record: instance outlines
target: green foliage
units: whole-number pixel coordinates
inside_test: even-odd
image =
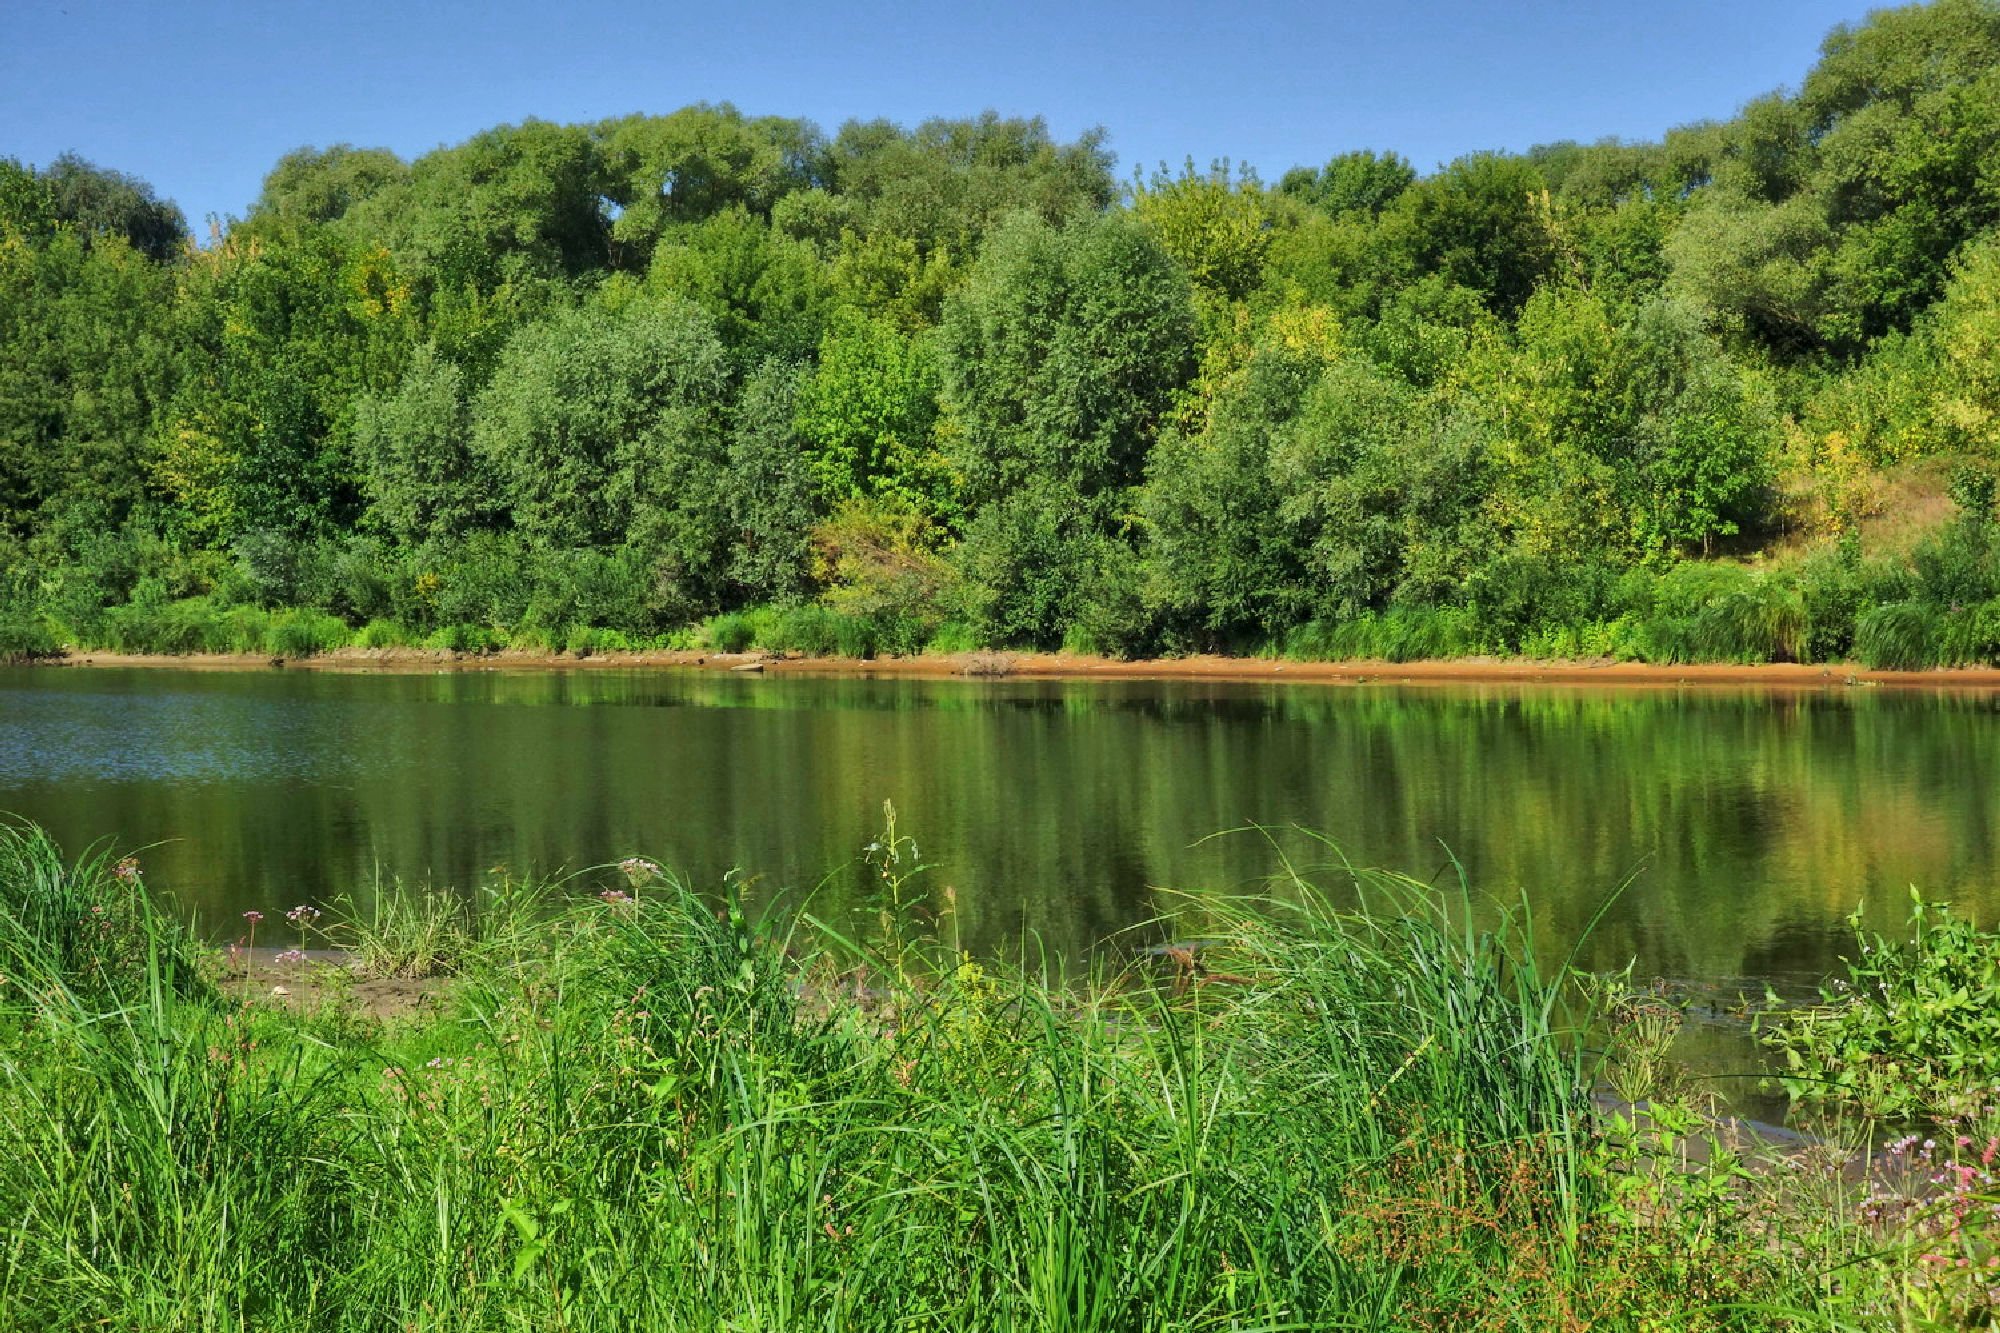
[[[765,222],[739,207],[669,231],[654,250],[645,286],[664,297],[691,301],[709,315],[723,344],[739,368],[754,367],[769,359],[794,360],[806,357],[819,342],[832,298],[830,279],[810,246],[774,232]]]
[[[756,371],[742,389],[730,435],[725,498],[735,538],[728,565],[728,580],[749,599],[785,598],[802,594],[810,577],[810,537],[824,510],[824,499],[815,487],[806,437],[797,420],[805,377],[796,367],[773,362]]]
[[[656,563],[659,597],[682,615],[717,598],[728,531],[721,474],[726,445],[720,409],[726,377],[722,349],[706,318],[691,307],[634,305],[615,315],[585,308],[516,335],[476,408],[473,448],[498,479],[515,528],[532,541],[552,547],[604,546],[628,542]]]
[[[1057,484],[1039,483],[988,506],[971,522],[956,553],[966,620],[984,643],[1056,649],[1087,604],[1094,578],[1110,557],[1111,540],[1097,532],[1073,495]]]
[[[1481,292],[1494,312],[1511,315],[1523,306],[1538,284],[1556,270],[1557,248],[1544,208],[1545,182],[1532,163],[1498,154],[1484,153],[1461,158],[1399,194],[1383,215],[1383,233],[1394,253],[1418,271],[1437,272],[1453,283]]]
[[[285,988],[324,996],[316,1006],[210,1002],[171,958],[179,935],[143,905],[127,870],[90,855],[73,866],[31,828],[0,842],[0,1203],[15,1217],[90,1217],[88,1247],[50,1227],[20,1227],[0,1287],[8,1327],[134,1322],[357,1330],[398,1322],[415,1305],[433,1328],[626,1328],[637,1311],[662,1326],[1129,1330],[1237,1326],[1758,1328],[1774,1310],[1806,1326],[1894,1326],[1918,1309],[1903,1234],[1865,1222],[1807,1159],[1787,1172],[1748,1172],[1723,1135],[1672,1096],[1659,1005],[1613,982],[1581,991],[1536,961],[1546,949],[1523,912],[1477,909],[1469,895],[1370,870],[1344,876],[1340,901],[1291,876],[1265,898],[1188,897],[1160,927],[1171,944],[1108,974],[1068,979],[957,951],[951,914],[925,929],[930,891],[914,843],[892,824],[864,855],[881,884],[882,921],[859,946],[839,929],[753,905],[734,881],[697,895],[637,856],[558,886],[493,881],[468,897],[383,890],[380,906],[336,904],[328,937],[359,946],[367,972],[449,974],[417,1017],[386,1024],[354,1010],[336,973],[282,972]],[[1927,913],[1921,954],[1861,964],[1966,1044],[1980,1041],[1992,942]],[[1880,1054],[1925,1039],[1899,1006],[1892,1028],[1799,1023],[1802,1057],[1880,1072]],[[1603,1031],[1613,1047],[1605,1073],[1651,1099],[1645,1112],[1594,1109],[1586,1034]],[[59,929],[101,901],[140,909],[109,936],[91,929],[64,955]],[[1923,1062],[1925,1089],[1992,1075],[1969,1044],[1963,1071]]]
[[[906,336],[886,321],[850,314],[837,319],[819,346],[816,366],[798,396],[798,429],[809,450],[807,465],[819,492],[832,503],[864,498],[888,498],[942,520],[953,515],[952,484],[933,440],[939,382],[935,354],[927,338]]]
[[[125,174],[101,168],[71,153],[64,153],[38,173],[48,201],[48,216],[53,223],[90,242],[115,237],[155,262],[165,263],[180,257],[190,239],[185,219],[174,204],[158,199],[149,184]]]
[[[1369,660],[1397,663],[1421,660],[1443,660],[1477,653],[1482,647],[1470,612],[1459,608],[1394,608],[1382,613],[1366,612],[1352,619],[1335,623],[1311,621],[1288,632],[1282,642],[1282,655],[1291,660],[1310,661]]]
[[[493,507],[493,482],[485,473],[485,459],[474,456],[463,371],[427,346],[417,350],[399,387],[391,395],[363,398],[357,403],[353,442],[363,487],[378,523],[397,540],[410,544],[450,537],[480,523]]]
[[[1299,167],[1286,172],[1278,187],[1281,193],[1299,199],[1330,216],[1361,212],[1376,217],[1417,181],[1417,173],[1406,160],[1393,152],[1379,155],[1366,149],[1339,154],[1317,169]]]
[[[1110,652],[1246,650],[1309,625],[1459,624],[1440,649],[1759,661],[1863,652],[1885,661],[1988,661],[1997,565],[1972,527],[1894,536],[1870,562],[1823,550],[1908,478],[1993,472],[2000,450],[2000,186],[2000,23],[1983,0],[1935,0],[1835,31],[1798,87],[1652,143],[1564,143],[1467,157],[1422,177],[1396,155],[1349,151],[1264,189],[1249,171],[1160,171],[1118,192],[1101,132],[1058,143],[1039,119],[851,121],[829,138],[809,123],[708,104],[585,125],[504,125],[405,162],[383,149],[302,149],[278,161],[252,211],[200,250],[146,185],[67,156],[41,169],[0,161],[0,523],[11,639],[256,652],[272,626],[232,607],[293,608],[430,635],[461,625],[525,646],[651,640],[746,606],[819,603],[902,644],[953,620],[985,644],[1091,645]],[[1620,577],[1693,557],[1745,559],[1782,539],[1787,576],[1654,614],[1614,595]]]
[[[1214,164],[1207,173],[1198,173],[1190,159],[1178,178],[1161,169],[1149,180],[1134,180],[1131,206],[1133,215],[1155,238],[1201,292],[1228,301],[1242,300],[1261,283],[1272,223],[1262,190],[1252,173],[1246,172],[1232,184],[1227,163]]]
[[[146,986],[162,983],[182,994],[199,997],[207,992],[191,963],[191,945],[181,930],[155,915],[146,893],[137,856],[115,856],[107,846],[95,846],[71,861],[41,827],[11,820],[0,820],[0,967],[8,976],[9,994],[0,995],[0,1013],[17,1005],[23,993],[42,990],[59,1004],[65,1000],[140,999]]]
[[[307,610],[287,610],[272,617],[265,639],[265,647],[276,657],[309,657],[347,646],[354,632],[340,619],[322,612]]]
[[[62,646],[49,626],[38,617],[9,609],[0,609],[0,665],[17,665],[62,656]]]
[[[1061,230],[1024,216],[995,235],[966,286],[948,305],[941,333],[942,399],[947,415],[945,454],[965,484],[965,501],[976,508],[1003,501],[1034,479],[1061,483],[1086,502],[1100,505],[1140,478],[1153,430],[1193,366],[1192,310],[1186,282],[1153,240],[1116,217],[1081,221]]]
[[[1933,606],[1921,601],[1898,601],[1875,606],[1858,616],[1855,622],[1853,641],[1855,656],[1871,669],[1918,670],[1937,665],[1941,656],[1939,613]]]
[[[1912,889],[1907,938],[1897,939],[1863,929],[1857,916],[1850,919],[1857,954],[1846,960],[1846,976],[1821,991],[1821,1006],[1779,1012],[1762,1037],[1784,1062],[1779,1079],[1790,1096],[1804,1104],[1895,1122],[1990,1119],[1996,1109],[1992,1091],[2000,1079],[2000,938],[1942,904],[1928,901]]]

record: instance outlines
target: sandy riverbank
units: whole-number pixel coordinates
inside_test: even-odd
[[[668,651],[610,653],[580,658],[564,653],[502,651],[494,654],[460,654],[420,649],[344,649],[312,658],[274,659],[264,655],[132,655],[85,651],[47,662],[49,666],[244,670],[287,669],[333,671],[424,672],[486,670],[618,670],[666,668],[787,674],[1050,679],[1194,680],[1222,682],[1313,682],[1329,684],[1534,684],[1606,687],[1759,687],[1788,690],[1864,687],[2000,690],[2000,668],[1964,668],[1917,671],[1873,671],[1851,664],[1707,664],[1663,666],[1629,662],[1559,662],[1480,658],[1397,663],[1375,661],[1301,662],[1277,659],[1204,656],[1129,661],[1067,654],[998,653],[859,659]]]

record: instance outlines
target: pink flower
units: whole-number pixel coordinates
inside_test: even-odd
[[[126,856],[118,861],[111,869],[110,873],[113,877],[126,884],[136,883],[140,875],[140,867],[136,856]]]
[[[255,910],[250,910],[243,913],[242,917],[253,926],[260,923],[264,918],[262,912]]]

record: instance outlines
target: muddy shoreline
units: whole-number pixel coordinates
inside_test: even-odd
[[[259,654],[207,655],[134,655],[99,652],[74,653],[35,664],[48,667],[207,670],[298,670],[400,673],[451,671],[692,669],[748,674],[931,678],[1166,680],[1229,683],[1302,682],[1335,685],[1387,684],[1410,685],[1504,684],[1639,688],[1753,687],[1789,691],[1871,687],[2000,691],[2000,668],[1958,668],[1915,671],[1870,670],[1854,664],[1668,665],[1603,661],[1542,661],[1479,658],[1393,663],[1379,661],[1303,662],[1278,659],[1207,656],[1130,660],[1048,653],[981,653],[869,659],[659,650],[573,656],[567,653],[503,651],[487,655],[416,649],[347,649],[309,658],[281,659]]]

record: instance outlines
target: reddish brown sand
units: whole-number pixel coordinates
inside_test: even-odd
[[[791,674],[930,677],[997,676],[1019,679],[1136,679],[1347,684],[1512,684],[1644,687],[1750,686],[1792,691],[1857,686],[1977,690],[2000,690],[2000,668],[1968,668],[1919,671],[1874,671],[1850,664],[1799,664],[1658,666],[1636,663],[1467,659],[1396,664],[1370,661],[1310,662],[1206,656],[1126,661],[1066,654],[984,653],[867,660],[673,651],[615,653],[579,658],[559,653],[457,654],[418,649],[342,650],[314,658],[278,660],[259,655],[162,656],[80,652],[49,665],[233,670],[283,668],[330,671],[420,672],[482,670],[677,668]]]

